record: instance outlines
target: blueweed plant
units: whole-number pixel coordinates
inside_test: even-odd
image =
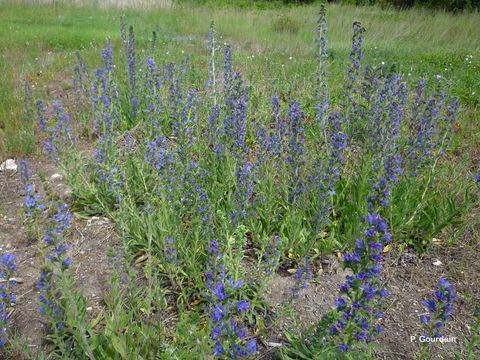
[[[238,290],[243,286],[243,282],[227,276],[222,261],[223,256],[221,250],[220,245],[217,240],[212,240],[208,248],[209,259],[207,263],[206,280],[207,291],[204,296],[208,303],[207,309],[210,316],[211,326],[211,338],[214,343],[213,350],[213,356],[215,357],[235,359],[240,358],[247,358],[253,356],[256,352],[256,338],[248,338],[247,328],[247,324],[242,322],[243,314],[250,309],[248,300],[238,299]]]
[[[382,252],[386,244],[391,242],[392,238],[384,219],[378,214],[369,214],[365,220],[367,228],[363,236],[355,241],[355,251],[344,254],[344,267],[352,270],[352,275],[347,275],[346,282],[340,285],[340,296],[336,301],[336,308],[340,318],[328,329],[328,334],[337,345],[340,352],[346,352],[355,348],[356,344],[371,341],[374,335],[380,333],[382,329],[376,322],[382,316],[381,307],[381,300],[389,293],[381,286],[382,258]]]
[[[454,302],[457,296],[453,287],[446,279],[440,278],[431,297],[423,300],[422,304],[427,312],[420,315],[419,320],[423,331],[422,335],[431,340],[429,341],[421,342],[422,350],[420,357],[422,359],[429,359],[429,350],[428,348],[431,342],[435,342],[437,339],[442,337],[442,330],[453,315],[454,311]]]
[[[281,256],[280,250],[281,244],[281,240],[279,235],[274,235],[267,244],[262,254],[261,259],[262,266],[264,271],[267,276],[270,276],[277,270]]]
[[[442,330],[447,322],[452,317],[454,310],[454,300],[457,298],[453,287],[446,279],[441,278],[436,285],[436,291],[432,293],[432,297],[422,301],[422,304],[428,312],[419,316],[419,318],[426,336],[433,337],[438,337],[442,336]]]
[[[58,100],[54,100],[48,105],[43,102],[43,100],[37,100],[36,104],[37,120],[40,130],[45,135],[44,147],[44,151],[48,158],[54,161],[58,164],[63,153],[72,148],[72,147],[76,142],[76,135],[75,135],[70,122],[70,115],[66,112],[62,103]]]
[[[0,349],[2,349],[6,346],[8,339],[7,331],[9,326],[8,311],[16,302],[16,296],[12,290],[12,286],[16,285],[16,281],[13,276],[16,270],[15,260],[16,261],[15,255],[9,253],[5,253],[1,255],[0,272],[0,280],[2,281],[0,285]]]
[[[35,222],[41,212],[46,209],[46,205],[44,203],[41,195],[35,189],[34,183],[32,181],[28,162],[24,160],[19,160],[19,167],[20,179],[25,191],[25,200],[24,204],[25,210],[25,216],[29,219],[33,220],[30,222]]]
[[[327,70],[328,58],[327,47],[328,43],[327,36],[326,9],[324,4],[322,3],[317,21],[317,25],[315,33],[316,57],[317,64],[316,77],[316,108],[315,106],[316,114],[316,120],[320,125],[323,136],[323,142],[327,142],[327,136],[325,130],[326,124],[326,120],[328,116],[329,106],[329,94],[328,89]]]
[[[46,316],[54,332],[57,336],[63,330],[63,317],[62,310],[59,304],[58,294],[54,284],[55,278],[61,276],[71,266],[71,260],[67,253],[68,247],[65,243],[64,237],[70,226],[71,215],[66,204],[60,203],[54,208],[53,213],[49,216],[48,221],[43,239],[43,246],[42,250],[45,255],[45,260],[37,286],[40,291],[39,301],[40,303],[40,313]]]

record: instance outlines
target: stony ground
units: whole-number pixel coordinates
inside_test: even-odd
[[[453,359],[455,354],[459,354],[461,359],[465,358],[464,339],[471,337],[471,325],[476,305],[480,304],[480,262],[477,257],[480,252],[480,209],[476,208],[466,221],[469,225],[455,238],[455,244],[447,244],[440,236],[422,257],[407,249],[401,250],[396,246],[386,254],[384,281],[390,295],[387,300],[382,324],[386,330],[376,343],[375,356],[380,359],[412,359],[419,353],[420,343],[410,341],[410,336],[419,335],[421,331],[418,319],[423,310],[420,301],[431,293],[438,278],[444,276],[453,283],[459,294],[454,317],[445,330],[445,335],[457,337],[457,343],[433,344],[428,348],[432,359]],[[19,284],[15,288],[18,301],[10,317],[19,339],[23,339],[32,353],[43,346],[44,331],[37,304],[38,292],[36,288],[39,259],[36,240],[29,239],[20,214],[24,195],[18,173],[4,170],[0,175],[0,252],[12,252],[17,256]],[[102,308],[102,294],[107,290],[109,273],[107,253],[118,243],[114,226],[109,219],[97,217],[85,219],[75,216],[69,238],[72,254],[73,271],[77,282],[88,298],[88,311],[94,317]],[[315,265],[315,278],[309,287],[301,292],[301,296],[293,308],[298,319],[298,326],[305,328],[313,324],[334,304],[339,283],[344,280],[345,274],[336,255],[323,256]],[[266,297],[273,315],[279,315],[288,299],[293,282],[293,276],[284,270],[272,276]],[[261,339],[262,351],[257,359],[275,359],[275,350],[283,343],[282,328],[295,328],[294,324],[280,318],[275,321],[265,337]],[[53,166],[40,159],[32,159],[32,174],[43,173],[55,191],[69,198],[69,190],[64,179]],[[38,184],[38,177],[33,178]]]

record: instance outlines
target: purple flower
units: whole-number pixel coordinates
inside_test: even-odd
[[[311,268],[307,257],[305,255],[297,265],[297,270],[294,276],[295,284],[291,289],[293,299],[299,299],[299,293],[300,289],[304,289],[308,287],[308,283],[312,278]]]
[[[325,5],[321,3],[321,8],[317,22],[317,26],[315,32],[316,58],[317,63],[316,78],[316,104],[315,108],[316,112],[316,120],[319,124],[324,137],[322,141],[327,142],[327,137],[325,129],[329,106],[328,91],[328,85],[326,69],[328,57],[327,52],[327,47],[328,41],[326,37],[327,29]]]
[[[272,275],[278,266],[280,258],[280,252],[279,248],[281,244],[280,238],[278,235],[274,235],[270,240],[266,247],[262,255],[262,263],[265,269],[265,273],[270,276]]]
[[[7,329],[9,322],[7,315],[11,306],[16,303],[16,297],[11,290],[11,286],[16,285],[16,281],[12,280],[16,269],[15,262],[15,254],[6,253],[1,255],[0,272],[0,279],[3,281],[0,285],[0,349],[2,349],[6,343],[7,339],[5,330]]]
[[[244,300],[240,300],[242,301],[237,302],[236,307],[237,311],[241,312],[249,310],[249,305],[248,301]]]
[[[216,356],[220,356],[224,354],[225,352],[225,351],[222,344],[218,341],[216,341],[215,344],[213,351],[213,355]]]
[[[445,324],[453,312],[453,302],[456,297],[453,287],[446,279],[440,278],[436,286],[436,291],[433,293],[431,298],[423,300],[422,304],[428,311],[429,315],[420,315],[420,321],[427,333],[432,336],[440,336],[440,330]]]
[[[247,335],[245,328],[239,325],[238,321],[241,321],[241,314],[249,310],[249,303],[245,300],[238,300],[238,290],[242,287],[243,283],[241,280],[237,280],[227,277],[223,264],[223,258],[220,243],[216,240],[211,240],[207,251],[209,258],[206,265],[207,269],[205,273],[206,277],[206,285],[207,291],[203,295],[207,302],[206,310],[207,310],[211,319],[211,337],[215,342],[213,353],[214,357],[220,357],[225,353],[234,354],[238,357],[248,356],[250,343],[244,341]],[[203,224],[204,228],[210,224]]]

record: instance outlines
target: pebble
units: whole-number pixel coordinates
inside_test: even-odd
[[[57,173],[54,173],[54,174],[50,176],[50,181],[55,181],[59,180],[59,181],[63,179],[63,176]]]
[[[14,159],[8,159],[1,164],[0,165],[0,171],[17,171],[18,166]]]
[[[106,225],[110,223],[110,221],[109,219],[105,217],[101,217],[93,216],[87,222],[87,227],[94,225],[102,226],[100,225]]]
[[[281,347],[282,345],[281,343],[271,342],[267,342],[267,345],[271,347]]]

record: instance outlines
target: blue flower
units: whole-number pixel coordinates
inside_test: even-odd
[[[237,311],[241,312],[249,310],[249,305],[248,301],[244,300],[240,300],[242,301],[237,302],[236,307]]]
[[[436,291],[432,293],[432,298],[426,299],[422,301],[422,305],[425,306],[429,313],[429,315],[422,314],[420,317],[420,321],[429,335],[434,336],[440,336],[440,330],[445,324],[450,317],[454,310],[453,306],[453,302],[456,298],[453,287],[445,278],[440,278],[436,286]]]
[[[16,297],[11,290],[11,286],[16,285],[16,282],[12,279],[16,270],[15,261],[16,259],[14,254],[6,253],[1,255],[0,272],[0,279],[3,281],[0,285],[0,349],[4,348],[7,340],[7,335],[5,330],[7,329],[9,321],[8,322],[7,311],[12,305],[16,303]]]
[[[202,295],[207,301],[206,309],[211,317],[211,337],[215,342],[213,354],[216,358],[226,353],[233,354],[237,357],[248,357],[251,351],[252,342],[244,342],[247,336],[246,329],[238,323],[241,321],[241,313],[245,312],[249,310],[249,301],[236,299],[238,290],[243,286],[243,282],[227,277],[225,270],[222,264],[223,258],[221,251],[221,246],[217,240],[211,240],[207,251],[209,258],[207,262],[206,281],[207,292]]]

